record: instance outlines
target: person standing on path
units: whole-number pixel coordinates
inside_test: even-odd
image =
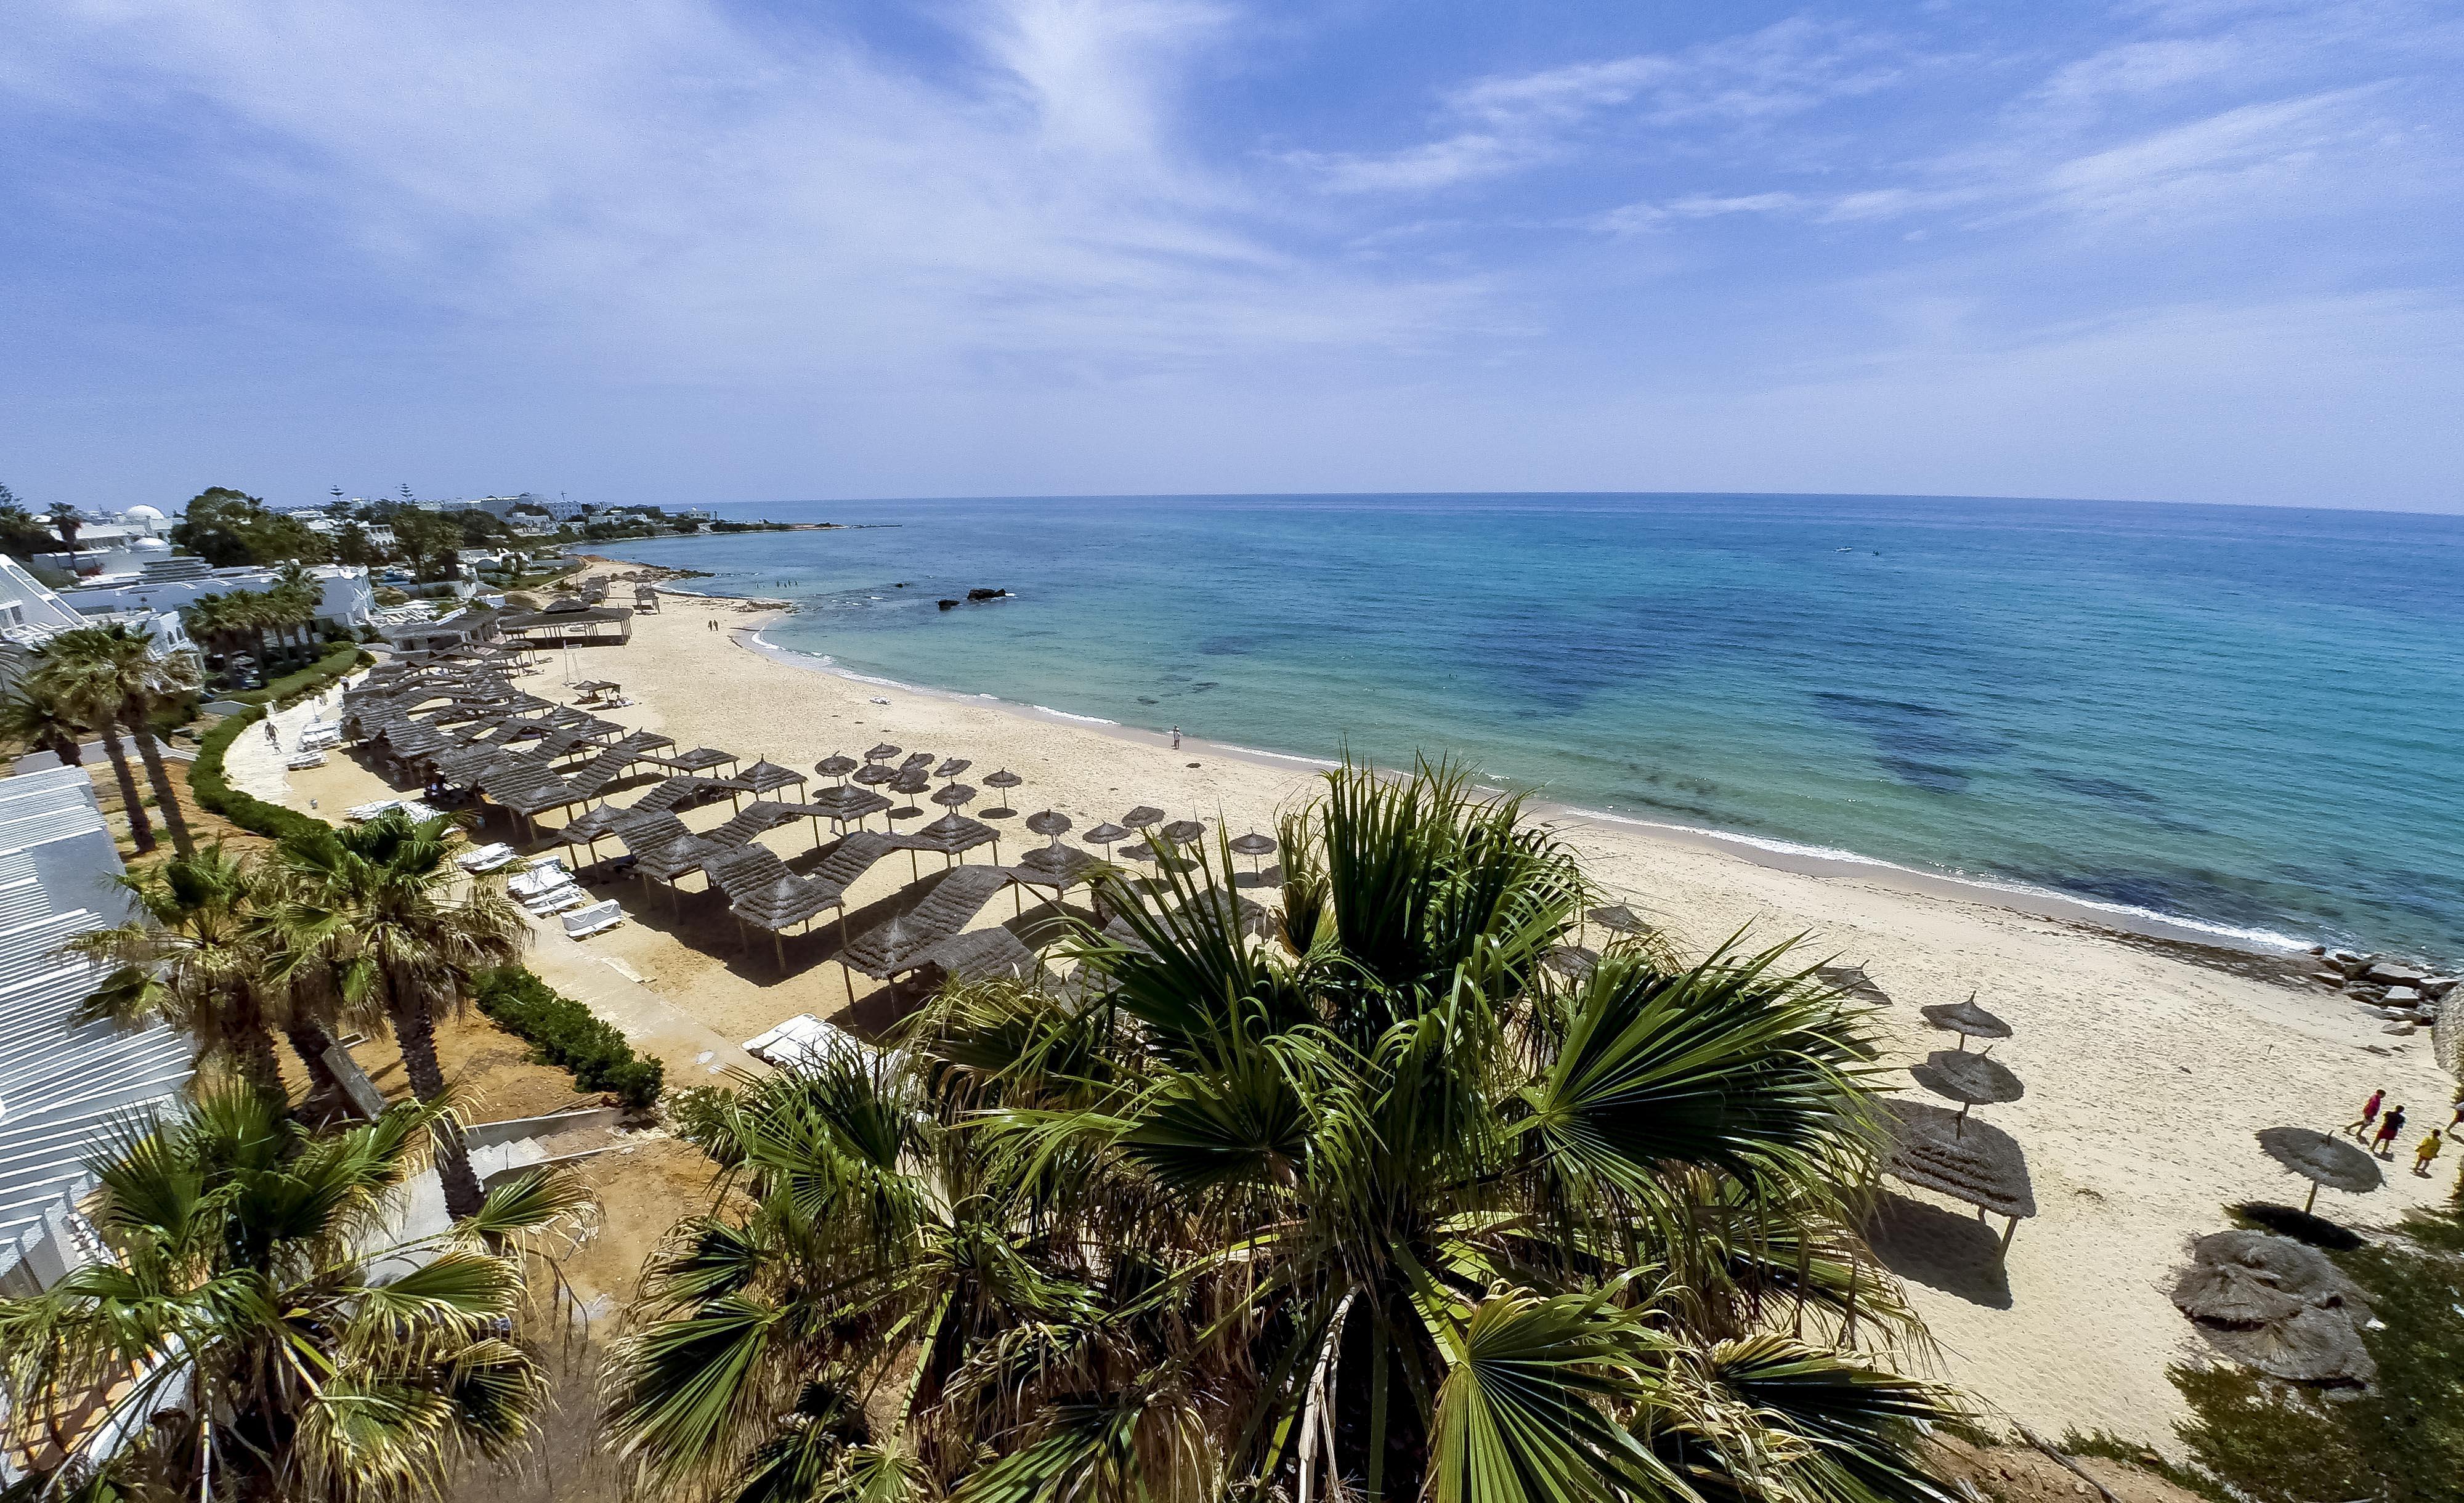
[[[2347,1124],[2344,1131],[2360,1138],[2373,1125],[2379,1114],[2386,1094],[2383,1088],[2373,1092],[2365,1103],[2361,1116],[2357,1121]]]
[[[1171,745],[1174,750],[1179,750],[1181,743],[1181,731],[1176,724],[1171,731]]]
[[[2442,1134],[2434,1128],[2428,1132],[2416,1146],[2414,1175],[2425,1179],[2430,1177],[2430,1166],[2440,1151],[2443,1144]]]
[[[2401,1131],[2406,1117],[2405,1108],[2400,1104],[2387,1114],[2378,1126],[2372,1149],[2382,1158],[2391,1158],[2393,1144]]]

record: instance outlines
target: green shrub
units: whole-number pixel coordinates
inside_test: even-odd
[[[525,967],[515,965],[494,970],[481,978],[473,998],[482,1013],[532,1044],[539,1060],[567,1068],[583,1091],[614,1093],[636,1110],[647,1110],[658,1099],[665,1072],[662,1062],[638,1056],[618,1030],[594,1015],[588,1007],[553,990]]]
[[[316,664],[270,681],[264,688],[230,694],[227,697],[245,703],[286,707],[322,690],[356,670],[365,656],[355,643],[334,646]]]

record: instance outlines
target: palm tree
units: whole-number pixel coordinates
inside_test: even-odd
[[[451,892],[464,877],[453,859],[462,838],[450,815],[416,823],[397,809],[357,827],[310,829],[283,837],[275,851],[286,892],[276,916],[287,956],[274,973],[288,984],[317,986],[344,1009],[380,1008],[390,1022],[409,1084],[422,1101],[442,1101],[449,1091],[436,1052],[433,1022],[442,1011],[461,1006],[476,974],[514,961],[530,932],[519,909],[494,881],[476,881],[457,898]],[[457,1217],[475,1213],[481,1195],[457,1132],[441,1138],[436,1160],[449,1211]]]
[[[443,1109],[408,1103],[341,1131],[313,1135],[286,1117],[279,1098],[228,1081],[203,1090],[187,1115],[123,1132],[98,1171],[102,1185],[90,1215],[119,1258],[82,1265],[44,1294],[0,1302],[0,1377],[21,1433],[53,1439],[57,1453],[32,1487],[83,1496],[388,1503],[444,1496],[451,1470],[468,1457],[505,1457],[528,1441],[549,1386],[538,1359],[511,1335],[525,1311],[526,1245],[587,1213],[587,1197],[570,1185],[534,1174],[496,1188],[476,1213],[436,1233],[397,1241],[395,1207]]]
[[[275,913],[280,896],[268,867],[258,858],[231,856],[219,844],[119,877],[143,908],[143,917],[73,939],[66,947],[115,965],[85,1002],[84,1016],[127,1024],[165,1020],[196,1041],[203,1055],[229,1058],[253,1087],[277,1095],[283,1091],[273,1034],[279,1028],[315,1081],[331,1084],[323,1051],[333,1041],[306,986],[279,979],[282,936]]]
[[[722,1166],[715,1208],[681,1224],[646,1271],[637,1322],[611,1363],[609,1422],[653,1486],[738,1499],[863,1499],[951,1491],[990,1500],[1365,1496],[1466,1503],[1765,1498],[1944,1503],[1911,1451],[1917,1426],[1951,1411],[1947,1394],[1892,1373],[1857,1341],[1915,1339],[1916,1324],[1853,1234],[1849,1197],[1874,1174],[1865,1016],[1775,952],[1721,951],[1690,966],[1639,943],[1616,948],[1578,983],[1543,964],[1575,922],[1586,887],[1571,855],[1508,802],[1478,803],[1458,772],[1425,767],[1409,780],[1341,768],[1317,807],[1287,824],[1316,882],[1300,947],[1251,939],[1226,848],[1196,876],[1175,872],[1159,914],[1117,872],[1099,880],[1136,942],[1084,941],[1082,985],[962,988],[921,1012],[894,1055],[836,1054],[690,1108],[684,1127]]]
[[[0,739],[55,753],[64,765],[81,765],[81,739],[88,727],[70,713],[62,699],[33,691],[22,682],[0,694]]]
[[[22,685],[26,694],[44,702],[55,718],[93,726],[110,763],[128,821],[134,849],[141,854],[154,851],[157,843],[135,779],[119,738],[118,723],[122,702],[114,674],[98,663],[58,652],[59,642],[97,629],[77,629],[52,640]]]
[[[174,786],[149,724],[157,708],[197,688],[201,676],[193,652],[161,653],[148,632],[118,621],[106,625],[74,630],[53,638],[44,655],[100,702],[114,705],[113,714],[135,740],[176,851],[187,856],[195,849]]]

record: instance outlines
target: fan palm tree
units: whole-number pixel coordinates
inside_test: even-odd
[[[118,730],[122,702],[115,676],[104,664],[59,652],[59,642],[98,629],[80,629],[63,633],[48,645],[22,685],[23,693],[44,702],[56,718],[91,725],[99,740],[111,767],[129,825],[133,848],[141,854],[155,851],[157,842]]]
[[[1118,873],[1098,879],[1134,942],[1084,941],[1082,978],[1063,994],[1013,984],[952,992],[917,1017],[895,1056],[833,1055],[696,1107],[685,1127],[721,1164],[722,1196],[652,1258],[635,1322],[611,1363],[610,1422],[653,1486],[732,1498],[1189,1499],[1351,1494],[1465,1503],[1590,1503],[1639,1499],[1943,1500],[1909,1448],[1950,1398],[1859,1351],[1858,1340],[1915,1341],[1919,1331],[1853,1234],[1848,1196],[1873,1175],[1865,1015],[1772,950],[1683,963],[1640,944],[1615,949],[1577,983],[1542,963],[1575,923],[1586,888],[1567,851],[1441,767],[1396,781],[1346,766],[1315,807],[1286,824],[1287,858],[1313,915],[1284,917],[1299,946],[1252,941],[1226,848],[1150,909]]]
[[[450,815],[414,822],[398,809],[356,827],[312,829],[282,837],[274,853],[285,891],[275,916],[286,954],[273,973],[286,984],[316,987],[343,1009],[380,1008],[390,1023],[411,1089],[425,1101],[442,1101],[449,1091],[436,1051],[434,1022],[440,1013],[462,1005],[477,974],[514,961],[530,933],[521,912],[495,882],[481,879],[454,896],[464,875],[452,860],[463,842]],[[481,1194],[457,1133],[441,1138],[436,1160],[449,1211],[458,1217],[475,1213]]]
[[[539,1363],[511,1334],[525,1312],[527,1262],[521,1247],[587,1213],[588,1200],[571,1185],[534,1174],[496,1188],[475,1213],[434,1234],[398,1241],[396,1206],[442,1109],[414,1102],[343,1130],[313,1135],[286,1117],[279,1098],[230,1081],[204,1090],[185,1116],[124,1132],[97,1169],[102,1186],[90,1214],[119,1260],[85,1264],[42,1295],[0,1301],[0,1373],[20,1437],[52,1441],[55,1459],[33,1485],[85,1496],[390,1503],[443,1494],[456,1462],[510,1454],[528,1440],[548,1386]]]
[[[275,1030],[282,1031],[315,1081],[332,1083],[323,1055],[332,1039],[302,978],[279,980],[281,930],[275,918],[279,896],[272,873],[260,859],[229,855],[219,843],[117,878],[144,910],[143,918],[77,937],[66,947],[114,965],[83,1006],[84,1016],[128,1024],[165,1020],[196,1041],[203,1055],[227,1058],[254,1088],[278,1094],[283,1089],[274,1045]]]
[[[54,752],[65,766],[81,764],[81,739],[88,727],[69,711],[63,699],[35,691],[22,682],[0,694],[0,738],[22,745]]]
[[[185,856],[195,850],[178,796],[151,729],[151,718],[160,707],[197,688],[201,678],[193,652],[162,653],[148,632],[121,621],[62,632],[46,647],[45,659],[94,696],[95,703],[113,705],[112,714],[136,741],[161,814],[171,834],[175,851]]]

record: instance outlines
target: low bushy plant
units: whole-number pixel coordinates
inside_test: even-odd
[[[189,788],[196,803],[245,829],[273,838],[323,827],[324,822],[231,787],[224,774],[224,761],[229,748],[239,734],[261,719],[265,711],[259,707],[225,718],[200,740],[196,757],[188,770]]]
[[[541,1061],[568,1069],[583,1091],[614,1093],[635,1110],[647,1110],[658,1100],[665,1071],[659,1060],[639,1057],[618,1030],[594,1015],[587,1006],[555,991],[525,967],[516,965],[489,972],[480,980],[473,999],[488,1018],[532,1044]]]

